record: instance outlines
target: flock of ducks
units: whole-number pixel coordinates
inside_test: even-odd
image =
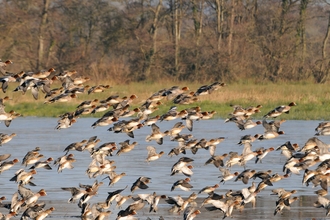
[[[0,174],[21,166],[10,180],[16,182],[18,187],[10,200],[1,196],[1,207],[9,211],[2,213],[0,219],[18,218],[23,219],[43,219],[55,212],[57,207],[48,207],[45,202],[40,202],[38,198],[48,196],[45,189],[33,190],[38,187],[34,182],[38,169],[53,170],[56,165],[58,174],[68,169],[74,169],[74,164],[80,162],[75,159],[74,151],[85,152],[90,156],[91,160],[85,174],[91,179],[95,179],[94,184],[88,185],[79,183],[72,187],[62,187],[61,189],[68,192],[68,203],[77,203],[80,219],[109,219],[112,212],[110,208],[116,201],[116,220],[137,219],[137,213],[148,205],[148,212],[157,213],[160,201],[169,204],[169,212],[176,216],[181,215],[184,220],[192,220],[202,212],[217,211],[223,218],[232,217],[237,213],[243,213],[246,206],[256,207],[259,193],[267,187],[272,187],[271,194],[278,197],[274,209],[274,215],[278,215],[290,208],[291,204],[298,200],[297,191],[273,187],[276,182],[303,173],[302,184],[321,188],[315,191],[319,198],[314,203],[315,208],[325,208],[327,217],[330,210],[330,201],[326,198],[330,173],[330,159],[329,146],[315,136],[330,135],[330,122],[322,122],[316,128],[316,134],[301,147],[288,141],[275,148],[275,147],[253,149],[254,141],[273,139],[285,133],[280,129],[285,120],[279,118],[284,114],[289,114],[291,108],[298,105],[294,102],[276,107],[263,115],[262,120],[254,121],[252,116],[261,112],[262,105],[247,107],[235,105],[224,123],[233,123],[241,130],[247,130],[262,125],[265,133],[242,136],[237,143],[243,147],[242,152],[231,151],[217,155],[217,146],[225,141],[225,137],[195,139],[192,134],[195,122],[211,119],[216,113],[215,111],[204,111],[198,106],[179,110],[178,106],[197,103],[201,96],[205,97],[225,86],[224,83],[215,82],[211,84],[202,86],[192,93],[188,87],[175,86],[157,91],[135,108],[131,107],[138,97],[134,94],[123,97],[111,95],[104,100],[92,99],[81,102],[74,111],[62,114],[58,120],[55,130],[68,129],[76,123],[81,115],[93,115],[98,112],[103,112],[102,116],[96,119],[91,128],[106,127],[109,132],[127,134],[128,139],[118,143],[112,142],[102,143],[98,137],[94,136],[70,144],[63,149],[63,156],[56,158],[49,157],[45,160],[38,147],[26,153],[22,159],[11,158],[11,154],[0,155]],[[6,66],[10,65],[12,61],[0,62],[2,89],[5,94],[9,83],[16,83],[15,92],[21,92],[25,96],[29,89],[34,99],[40,99],[40,91],[44,94],[45,104],[57,102],[67,102],[77,98],[80,93],[90,94],[108,91],[111,87],[107,85],[87,86],[83,84],[91,79],[84,77],[80,77],[76,71],[67,71],[57,74],[54,68],[36,73],[22,73],[13,74],[6,71]],[[194,191],[186,198],[180,196],[169,196],[148,191],[152,178],[140,175],[130,186],[120,186],[118,190],[110,191],[115,186],[119,186],[126,173],[116,173],[116,158],[123,154],[133,154],[138,144],[134,139],[136,134],[134,132],[140,129],[149,129],[150,133],[145,137],[147,156],[142,160],[151,166],[154,161],[160,159],[165,155],[178,158],[167,175],[182,177],[171,185],[170,191]],[[221,173],[219,182],[195,191],[191,181],[194,175],[194,157],[202,150],[207,150],[211,156],[204,165],[212,164]],[[257,170],[248,168],[250,163],[260,163],[274,151],[280,151],[285,159],[282,173],[275,173],[271,170]],[[0,104],[0,119],[8,127],[20,114],[14,111],[5,112],[5,103],[9,98],[3,97]],[[221,184],[230,184],[231,181],[242,182],[243,188],[237,191],[231,190],[220,195],[217,191]],[[103,202],[90,203],[101,187],[107,187],[109,192]],[[5,145],[15,137],[16,133],[10,134],[0,133],[0,145]],[[178,144],[167,153],[160,149],[166,139]],[[173,106],[166,113],[158,114],[159,106],[165,102],[172,102]],[[172,128],[165,131],[160,130],[159,124],[176,120]],[[61,80],[61,88],[51,88],[53,80]],[[240,167],[241,171],[232,172],[232,167]],[[203,198],[202,203],[198,205],[197,198]],[[104,179],[108,179],[109,184],[104,184]],[[130,195],[121,194],[130,190]],[[189,134],[183,134],[186,128]],[[102,177],[102,182],[96,179]],[[33,186],[32,190],[26,186]],[[155,144],[160,147],[148,145]],[[158,219],[164,219],[161,215]]]

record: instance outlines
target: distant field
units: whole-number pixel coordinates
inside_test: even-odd
[[[247,84],[230,84],[208,95],[203,96],[199,96],[199,101],[193,104],[187,105],[178,105],[179,110],[194,106],[200,106],[204,112],[213,110],[217,111],[216,118],[227,118],[232,109],[231,105],[240,105],[244,107],[262,105],[261,112],[253,116],[255,118],[260,118],[269,111],[279,105],[286,105],[293,101],[297,103],[297,106],[293,107],[290,114],[281,116],[281,118],[288,119],[321,120],[330,120],[330,94],[328,85],[323,84],[319,85],[317,84],[266,84],[261,85]],[[78,94],[78,97],[69,103],[60,103],[44,104],[44,94],[40,93],[39,100],[34,100],[29,90],[24,95],[20,92],[12,92],[16,85],[12,84],[7,91],[2,97],[8,96],[12,99],[5,102],[7,112],[14,110],[24,116],[55,117],[66,112],[74,111],[77,105],[85,100],[91,100],[96,98],[101,100],[116,94],[122,97],[135,94],[139,97],[132,103],[132,108],[138,107],[151,95],[161,89],[169,88],[175,85],[182,87],[185,86],[189,87],[190,91],[196,91],[202,84],[179,82],[181,83],[134,83],[122,85],[108,83],[113,87],[102,93],[87,94]],[[163,114],[167,109],[175,104],[163,98],[161,108],[153,114]],[[91,117],[99,117],[104,113],[97,113]],[[52,88],[60,87],[60,85],[53,84]],[[93,82],[89,82],[88,85],[93,86]]]

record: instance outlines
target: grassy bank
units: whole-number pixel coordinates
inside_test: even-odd
[[[214,117],[223,118],[227,118],[232,109],[231,104],[240,105],[244,107],[262,105],[261,112],[253,116],[256,118],[260,118],[270,110],[279,105],[288,104],[293,101],[297,103],[297,106],[293,107],[290,114],[281,116],[281,118],[288,119],[323,120],[329,120],[330,116],[329,112],[330,108],[330,94],[328,85],[320,85],[305,83],[307,84],[268,84],[264,85],[244,84],[229,84],[225,87],[209,95],[204,96],[200,96],[199,101],[190,105],[178,105],[178,110],[193,106],[200,106],[204,112],[214,110],[218,113]],[[16,85],[11,85],[7,91],[2,97],[8,96],[12,99],[5,103],[7,112],[13,109],[24,116],[55,117],[66,112],[74,111],[77,105],[85,100],[90,100],[96,98],[101,100],[116,94],[120,96],[128,96],[135,93],[138,97],[134,102],[132,107],[137,107],[151,95],[161,89],[165,88],[169,88],[175,85],[182,86],[188,86],[191,91],[195,91],[203,84],[191,83],[185,84],[181,82],[179,83],[133,83],[125,85],[116,85],[108,83],[113,87],[102,93],[86,94],[78,94],[78,97],[69,103],[60,103],[44,104],[44,100],[42,92],[38,100],[34,100],[29,90],[24,96],[21,92],[12,92]],[[164,99],[163,104],[156,113],[161,114],[168,110],[169,107],[174,105],[173,103]],[[92,116],[95,117],[100,117],[102,113]],[[53,88],[61,86],[56,84],[51,87]],[[93,81],[88,84],[93,86]]]

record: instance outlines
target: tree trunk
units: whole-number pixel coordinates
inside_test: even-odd
[[[330,69],[330,62],[327,58],[326,51],[327,43],[330,33],[330,12],[329,15],[327,29],[326,34],[323,41],[322,50],[322,60],[318,61],[316,61],[315,67],[316,68],[312,69],[315,80],[318,83],[325,83],[327,80],[329,75]]]
[[[159,19],[159,17],[160,11],[163,5],[162,0],[159,0],[159,2],[156,8],[154,16],[153,22],[150,29],[149,30],[149,34],[151,35],[152,45],[150,49],[149,48],[149,53],[146,54],[145,61],[145,73],[146,77],[149,77],[151,69],[151,67],[154,63],[154,56],[157,50],[157,43],[156,39],[157,35],[157,30]]]
[[[301,56],[302,63],[304,63],[306,54],[306,35],[305,31],[306,15],[307,6],[309,2],[309,0],[301,0],[300,2],[299,21],[298,20],[297,35],[298,40],[297,44],[297,48],[300,48]]]
[[[327,29],[325,37],[323,41],[322,50],[322,60],[325,60],[326,58],[326,49],[327,43],[330,33],[330,12],[329,15]]]
[[[180,30],[181,22],[180,24],[181,14],[180,10],[181,4],[181,0],[173,0],[175,1],[174,6],[174,19],[175,37],[175,75],[177,75],[179,71],[179,62],[180,44],[179,46],[180,38]]]
[[[193,20],[194,24],[195,38],[195,52],[194,50],[195,57],[195,61],[193,65],[192,69],[194,72],[194,79],[196,80],[199,74],[200,62],[200,39],[202,31],[203,19],[204,0],[203,0],[196,2],[196,0],[193,0],[192,3]]]
[[[235,14],[235,10],[236,0],[232,0],[231,3],[232,3],[231,8],[230,25],[230,27],[228,39],[228,53],[230,57],[232,53],[232,44],[233,38],[234,26]]]
[[[221,48],[222,36],[222,32],[223,14],[223,0],[215,0],[216,7],[216,11],[217,27],[217,48],[219,52]]]
[[[279,32],[281,37],[283,35],[286,29],[286,21],[285,17],[289,9],[289,0],[282,0],[282,4],[280,20],[280,27]]]
[[[36,66],[36,70],[39,70],[42,65],[43,65],[44,55],[44,46],[45,48],[44,36],[47,24],[48,13],[49,5],[50,0],[44,0],[42,16],[41,17],[41,22],[39,27],[38,40],[38,56]]]
[[[258,10],[258,1],[256,0],[254,0],[254,7],[253,14],[254,18],[257,18]]]

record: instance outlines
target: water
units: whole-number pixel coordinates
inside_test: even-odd
[[[171,149],[177,146],[176,142],[169,141],[169,137],[165,137],[163,145],[159,145],[155,142],[146,142],[145,137],[151,133],[151,127],[144,127],[134,132],[135,138],[130,138],[124,133],[117,134],[107,131],[108,127],[98,127],[94,129],[90,126],[97,120],[93,118],[80,118],[71,128],[60,130],[54,130],[57,123],[57,118],[46,118],[22,117],[14,120],[8,129],[4,124],[0,124],[0,132],[9,134],[14,132],[18,135],[10,142],[2,146],[0,154],[11,153],[12,155],[10,159],[17,158],[21,161],[27,152],[39,146],[45,159],[49,157],[57,158],[64,155],[63,151],[69,144],[83,140],[95,135],[102,141],[97,146],[110,141],[118,143],[126,140],[137,141],[138,145],[131,152],[108,158],[115,161],[116,173],[127,172],[124,177],[112,187],[108,187],[108,179],[102,180],[105,176],[89,179],[85,172],[91,160],[89,152],[72,152],[76,161],[72,170],[66,169],[61,173],[57,173],[57,167],[53,166],[53,170],[38,169],[33,181],[38,186],[28,186],[32,191],[36,192],[43,188],[47,191],[47,196],[38,199],[46,202],[46,208],[54,206],[56,210],[51,214],[51,218],[62,219],[71,219],[80,217],[80,210],[76,204],[70,204],[66,202],[71,196],[69,192],[61,190],[61,187],[78,187],[79,183],[86,184],[91,184],[96,180],[105,182],[100,188],[98,194],[91,199],[89,203],[104,202],[109,192],[129,186],[122,194],[127,195],[131,194],[129,189],[134,181],[141,176],[151,177],[151,182],[148,189],[144,190],[138,189],[133,194],[157,192],[158,195],[177,196],[187,197],[193,192],[197,192],[204,187],[219,183],[220,172],[213,164],[203,165],[210,157],[209,152],[202,149],[194,156],[190,151],[185,155],[194,159],[191,183],[194,187],[190,193],[177,189],[170,191],[172,184],[176,181],[186,177],[181,174],[170,176],[172,165],[183,155],[170,157],[166,155]],[[288,178],[269,186],[258,194],[256,207],[252,208],[248,203],[243,211],[234,210],[232,219],[309,219],[313,218],[320,219],[325,218],[325,209],[316,209],[313,205],[317,198],[313,192],[321,187],[314,188],[301,185],[303,173],[299,175],[293,174]],[[216,155],[227,153],[231,151],[242,152],[242,146],[237,145],[240,137],[246,134],[264,133],[261,125],[253,129],[242,131],[238,130],[234,123],[224,123],[223,119],[196,121],[192,133],[197,140],[203,138],[208,139],[220,137],[225,137],[224,141],[217,146]],[[281,127],[285,134],[271,140],[253,142],[252,150],[262,147],[276,147],[288,141],[302,145],[315,134],[314,129],[320,121],[286,121]],[[283,214],[274,215],[276,196],[270,195],[271,189],[282,188],[289,190],[296,189],[299,200],[293,203],[290,210],[284,210]],[[273,173],[277,172],[283,174],[282,170],[285,159],[278,150],[268,153],[262,164],[255,164],[253,159],[247,163],[246,168],[253,169],[258,171],[271,169]],[[28,169],[17,163],[15,166],[1,174],[1,187],[0,196],[6,196],[7,200],[3,203],[9,202],[12,196],[17,189],[17,184],[8,180],[21,168]],[[137,214],[138,219],[158,219],[161,215],[166,219],[183,219],[182,214],[173,214],[167,211],[172,207],[161,200],[158,213],[148,213],[148,205]],[[239,181],[230,180],[216,189],[216,193],[223,194],[229,190],[239,190],[251,185],[252,180],[246,185]],[[164,151],[165,155],[158,160],[146,163],[147,152],[146,147],[150,145],[156,147],[157,152]],[[215,219],[222,218],[223,214],[218,211],[209,212],[202,206],[201,213],[196,219]],[[161,131],[169,130],[178,120],[158,123]],[[112,212],[110,219],[115,219],[119,211],[114,204],[109,208]],[[320,136],[321,140],[326,143],[330,143],[330,136]],[[199,206],[207,194],[200,194],[197,201]],[[240,172],[245,169],[236,165],[230,170]],[[125,209],[132,200],[128,200],[121,208]],[[7,213],[6,209],[0,207],[0,212]],[[180,133],[185,134],[191,133],[185,129]]]

